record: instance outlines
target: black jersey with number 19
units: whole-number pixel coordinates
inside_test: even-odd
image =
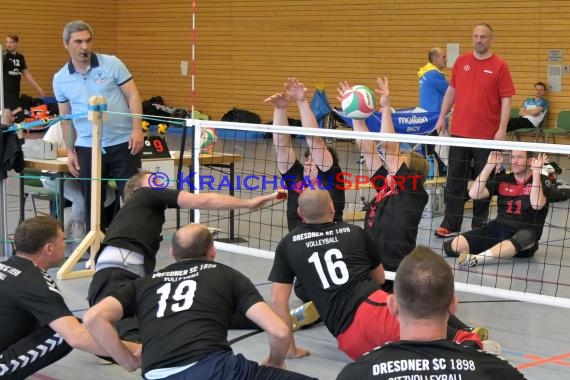
[[[259,292],[247,277],[232,268],[216,262],[197,260],[186,260],[172,264],[150,276],[136,280],[132,285],[126,286],[113,295],[122,305],[125,317],[136,315],[139,322],[142,343],[144,347],[142,361],[143,374],[152,369],[174,367],[191,364],[215,352],[231,351],[227,338],[227,334],[233,314],[237,311],[243,314],[253,305],[264,300]]]

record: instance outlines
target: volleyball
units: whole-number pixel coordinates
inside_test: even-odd
[[[206,128],[201,130],[200,143],[200,147],[203,152],[210,152],[213,150],[213,146],[217,139],[218,138],[216,130],[213,128]]]
[[[361,85],[355,85],[344,92],[341,99],[341,106],[345,116],[352,119],[366,119],[374,112],[375,100],[373,92],[368,87]]]

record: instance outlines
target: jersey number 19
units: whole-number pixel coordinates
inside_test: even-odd
[[[193,280],[186,280],[179,283],[171,296],[172,283],[166,283],[157,290],[157,292],[160,296],[156,317],[160,318],[164,316],[168,305],[167,301],[171,298],[172,300],[177,302],[171,304],[170,309],[174,313],[187,310],[192,306],[196,288],[196,282]]]

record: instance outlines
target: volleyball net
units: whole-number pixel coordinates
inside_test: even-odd
[[[449,137],[365,132],[357,132],[347,128],[329,129],[290,127],[197,120],[187,120],[187,126],[195,126],[196,136],[204,128],[215,128],[219,137],[214,146],[214,151],[234,156],[232,172],[233,178],[228,178],[228,172],[214,166],[195,163],[197,169],[191,177],[178,176],[197,192],[229,192],[230,186],[237,197],[247,198],[272,192],[285,185],[277,168],[276,152],[271,135],[275,133],[291,135],[291,144],[299,161],[303,164],[307,145],[305,136],[319,136],[335,150],[344,176],[345,200],[343,220],[363,227],[366,207],[377,194],[377,189],[371,184],[365,162],[355,141],[360,140],[379,141],[395,141],[401,143],[402,151],[413,150],[425,155],[427,146],[433,145],[444,162],[448,159],[445,152],[451,145],[485,148],[504,152],[504,169],[510,170],[510,154],[512,150],[520,150],[547,153],[550,160],[558,165],[559,174],[548,168],[543,169],[550,175],[555,186],[568,187],[570,146],[509,141],[495,141],[459,139]],[[570,307],[570,263],[566,247],[569,243],[568,226],[569,204],[567,200],[550,204],[538,250],[531,258],[501,258],[493,263],[485,263],[470,267],[459,265],[457,258],[446,257],[442,247],[444,240],[433,235],[444,217],[444,190],[447,179],[433,156],[427,154],[431,169],[424,186],[429,197],[419,225],[417,244],[427,245],[444,256],[454,270],[457,290],[479,294],[566,307]],[[216,243],[218,248],[226,251],[272,259],[277,245],[287,231],[286,202],[277,202],[260,210],[251,211],[236,210],[232,213],[202,210],[193,219],[219,230]],[[466,199],[462,233],[471,229],[472,202]],[[498,216],[496,199],[490,203],[489,221]],[[322,183],[305,186],[327,188]],[[393,278],[394,273],[388,273],[387,278]],[[470,163],[464,163],[467,171]],[[200,143],[196,137],[196,147]]]

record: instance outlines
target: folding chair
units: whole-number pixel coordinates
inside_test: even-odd
[[[39,171],[25,169],[22,174],[27,177],[38,176],[38,178],[24,178],[24,201],[29,198],[32,203],[32,210],[35,217],[39,214],[45,214],[47,213],[39,212],[36,204],[36,200],[49,201],[49,215],[61,220],[61,215],[58,215],[58,210],[57,203],[59,199],[58,193],[50,190],[44,187],[39,177],[42,173]]]
[[[546,112],[543,119],[536,128],[524,128],[518,129],[513,131],[514,136],[517,138],[517,141],[521,141],[521,136],[525,135],[529,135],[534,136],[534,142],[538,142],[538,139],[541,135],[543,139],[543,142],[545,142],[544,135],[543,130],[544,132],[544,127],[546,124],[546,120],[548,116],[548,112]]]
[[[559,112],[557,119],[556,126],[555,128],[548,128],[543,130],[544,136],[543,141],[547,142],[549,137],[552,137],[554,143],[556,143],[555,138],[557,135],[561,135],[565,134],[570,133],[570,110],[563,110]]]

